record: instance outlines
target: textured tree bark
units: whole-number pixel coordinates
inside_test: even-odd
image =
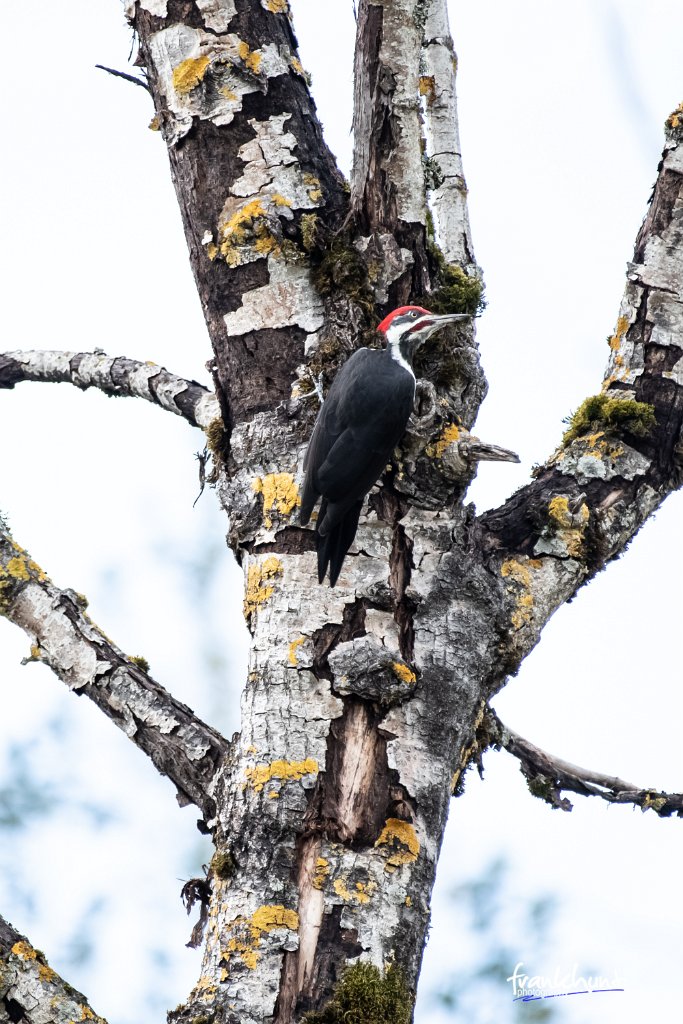
[[[487,388],[471,331],[452,332],[425,352],[416,369],[423,381],[406,439],[370,500],[336,589],[317,586],[313,533],[296,525],[302,457],[317,409],[313,382],[329,383],[341,361],[362,342],[377,344],[372,328],[387,309],[410,299],[475,308],[481,289],[469,234],[455,110],[455,59],[443,0],[360,0],[356,66],[354,175],[349,194],[324,144],[298,56],[285,0],[135,0],[128,5],[170,160],[193,267],[213,347],[213,373],[223,421],[208,423],[217,492],[230,521],[229,541],[245,572],[245,614],[252,636],[249,672],[242,698],[242,731],[228,750],[219,736],[209,737],[196,793],[189,766],[162,767],[202,809],[217,846],[209,873],[211,899],[201,979],[170,1021],[233,1024],[300,1021],[332,1000],[347,966],[360,958],[383,970],[394,964],[409,1007],[418,979],[438,855],[451,795],[487,733],[482,727],[487,703],[537,641],[549,615],[625,545],[645,519],[680,482],[683,410],[680,288],[683,276],[681,237],[682,129],[672,117],[654,198],[637,242],[602,392],[583,404],[558,450],[504,507],[478,518],[463,499],[478,456],[470,431]],[[115,648],[106,649],[66,607],[63,592],[47,591],[39,569],[6,537],[0,592],[2,611],[36,636],[59,675],[74,671],[59,655],[72,644],[89,659],[86,681],[93,691],[100,660],[144,689],[149,685]],[[9,386],[21,377],[17,353],[0,365]]]

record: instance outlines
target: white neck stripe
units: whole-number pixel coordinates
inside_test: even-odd
[[[409,372],[415,382],[415,375],[413,369],[401,353],[399,342],[389,340],[389,344],[390,354],[393,360],[397,362],[402,367]]]

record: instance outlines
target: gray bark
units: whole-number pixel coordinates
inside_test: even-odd
[[[324,142],[298,58],[286,4],[276,0],[136,0],[128,5],[164,137],[213,350],[212,368],[224,431],[212,430],[216,489],[230,522],[229,541],[245,572],[245,614],[252,637],[249,671],[242,698],[242,728],[229,751],[214,734],[202,795],[189,790],[190,767],[163,769],[202,808],[216,845],[201,978],[170,1020],[288,1024],[326,1006],[347,966],[357,960],[400,968],[409,1001],[417,983],[430,912],[430,897],[451,796],[479,745],[487,703],[534,645],[551,614],[623,547],[681,479],[683,396],[680,290],[683,276],[680,218],[683,176],[681,127],[672,121],[653,199],[636,244],[601,394],[582,408],[570,432],[532,481],[499,509],[479,517],[462,502],[477,460],[470,432],[487,388],[471,329],[454,332],[429,349],[418,366],[424,396],[390,468],[372,493],[337,588],[318,587],[312,532],[296,525],[302,457],[316,411],[313,381],[328,385],[341,362],[361,343],[377,344],[372,328],[389,308],[409,300],[454,302],[453,281],[460,282],[463,303],[476,301],[477,272],[470,239],[455,110],[455,64],[443,0],[361,0],[356,62],[355,157],[350,199]],[[45,582],[24,553],[7,551],[0,583],[4,613],[22,624],[25,608],[52,666],[61,671],[51,634],[64,629],[86,658],[86,682],[95,692],[102,656],[109,667],[102,677],[132,676],[123,656],[72,622],[57,591],[44,603]],[[184,726],[172,731],[174,752],[182,751]]]

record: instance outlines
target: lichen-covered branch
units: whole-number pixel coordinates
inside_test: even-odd
[[[12,537],[4,526],[0,526],[0,614],[24,630],[30,641],[30,651],[25,662],[43,661],[75,694],[87,696],[150,758],[159,772],[169,777],[176,786],[180,803],[195,803],[208,818],[215,812],[211,791],[215,775],[229,749],[227,741],[213,729],[198,719],[188,707],[176,700],[153,679],[143,658],[128,657],[115,646],[87,615],[85,599],[74,592],[57,588],[42,569]]]
[[[106,1024],[105,1019],[94,1013],[85,997],[66,982],[50,967],[41,951],[34,948],[26,938],[0,916],[0,1021],[24,1024],[71,1024],[75,1022],[89,1021],[98,1024]]]
[[[537,641],[547,618],[611,559],[619,555],[642,524],[683,481],[683,306],[679,300],[683,289],[683,131],[676,116],[667,123],[667,139],[648,213],[639,233],[616,326],[609,340],[609,360],[601,391],[585,400],[571,418],[562,443],[545,464],[536,469],[533,481],[496,510],[484,514],[480,520],[482,548],[505,582],[510,636],[508,668],[512,670]]]
[[[536,746],[503,724],[491,710],[486,714],[485,731],[489,745],[496,749],[503,748],[520,761],[520,769],[527,780],[531,792],[551,805],[564,811],[572,811],[572,803],[561,793],[568,791],[584,796],[596,796],[610,803],[631,804],[646,810],[651,809],[661,817],[668,817],[674,814],[683,818],[683,794],[672,794],[636,786],[619,778],[588,770],[556,757]]]
[[[124,357],[111,357],[100,351],[90,352],[44,351],[37,350],[0,353],[0,389],[10,389],[22,381],[68,382],[83,390],[94,387],[110,396],[129,396],[142,398],[188,420],[192,425],[206,428],[220,416],[220,408],[215,395],[197,382],[186,380],[153,363],[135,360]]]

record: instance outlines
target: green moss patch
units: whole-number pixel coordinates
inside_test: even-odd
[[[577,438],[600,430],[620,436],[626,432],[638,437],[645,437],[650,433],[656,424],[654,407],[650,404],[624,399],[612,398],[601,394],[587,398],[581,405],[566,421],[569,428],[563,436],[563,445],[568,445]]]
[[[414,1000],[406,984],[402,970],[390,965],[383,974],[376,966],[366,962],[359,962],[346,969],[339,980],[333,999],[320,1011],[307,1014],[304,1018],[304,1024],[410,1024]]]

